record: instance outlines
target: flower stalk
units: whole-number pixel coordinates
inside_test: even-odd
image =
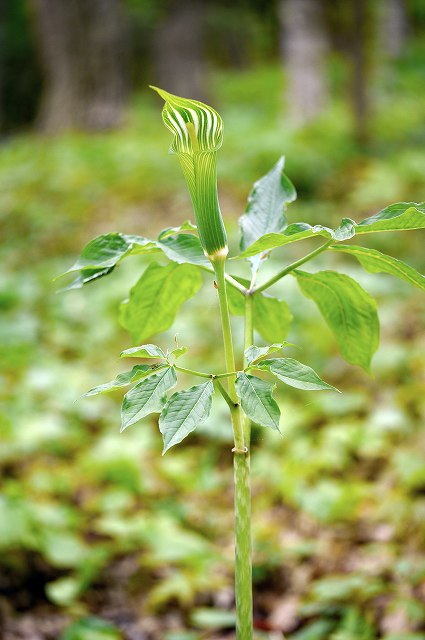
[[[163,116],[164,124],[174,135],[171,152],[177,154],[190,194],[195,215],[200,242],[213,267],[218,294],[226,368],[224,377],[227,381],[227,390],[217,378],[215,384],[229,406],[233,428],[235,533],[235,591],[237,622],[237,640],[253,640],[252,594],[251,526],[250,466],[249,461],[249,424],[242,413],[236,390],[235,359],[226,286],[226,258],[228,253],[227,238],[218,200],[217,187],[216,153],[223,141],[223,124],[219,114],[203,103],[178,97],[152,86],[165,101]],[[251,308],[251,323],[245,340],[252,334],[252,312]]]

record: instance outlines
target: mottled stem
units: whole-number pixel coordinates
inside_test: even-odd
[[[236,634],[237,640],[252,640],[253,636],[252,580],[251,547],[251,505],[250,482],[249,441],[245,439],[244,428],[244,421],[236,392],[235,377],[231,375],[228,379],[228,394],[234,405],[231,411],[234,439],[234,498],[235,520],[235,588],[237,623]],[[216,282],[218,289],[227,371],[235,371],[235,362],[227,297],[225,273],[225,265],[224,260],[213,264],[216,277]]]

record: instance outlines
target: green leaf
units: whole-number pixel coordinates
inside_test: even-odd
[[[118,628],[110,623],[102,619],[94,617],[86,617],[72,623],[60,637],[60,640],[122,640],[123,637]]]
[[[114,267],[109,267],[105,268],[101,268],[97,269],[89,268],[85,268],[81,270],[79,276],[67,286],[60,289],[59,292],[61,293],[69,290],[82,288],[84,285],[94,281],[109,274],[113,271]]]
[[[187,353],[188,350],[187,347],[176,347],[176,348],[170,351],[168,355],[170,356],[171,354],[176,359]]]
[[[266,293],[254,294],[253,310],[254,316],[254,327],[267,342],[271,343],[275,341],[283,342],[288,334],[292,317],[289,307],[285,301],[271,296]]]
[[[245,214],[240,218],[241,236],[241,251],[245,250],[257,240],[266,234],[281,232],[287,225],[286,212],[286,205],[296,199],[296,192],[294,187],[283,171],[284,165],[284,157],[281,157],[271,171],[255,183],[249,195]],[[261,255],[252,261],[254,270],[258,268]]]
[[[159,372],[141,381],[126,394],[123,399],[121,415],[121,431],[143,418],[151,413],[161,412],[166,400],[165,395],[167,391],[176,385],[177,381],[176,375],[174,367],[167,367]]]
[[[272,396],[272,391],[276,386],[258,377],[240,372],[236,378],[236,390],[241,402],[242,409],[249,419],[259,425],[272,428],[279,431],[280,409],[276,402]]]
[[[75,263],[65,274],[87,268],[113,268],[128,253],[134,249],[134,253],[139,253],[147,249],[155,249],[156,243],[148,239],[143,237],[118,233],[109,233],[98,236],[87,244],[82,251],[79,258]]]
[[[294,242],[318,236],[323,236],[328,239],[342,240],[346,240],[354,236],[354,222],[348,219],[344,219],[339,228],[335,231],[330,228],[319,225],[312,226],[306,223],[299,222],[291,224],[281,233],[268,233],[263,236],[246,249],[238,256],[232,259],[237,259],[248,258]]]
[[[333,250],[346,253],[355,256],[367,272],[372,273],[386,273],[397,277],[424,290],[425,288],[425,277],[413,268],[405,263],[393,257],[382,253],[377,250],[354,245],[339,245],[330,248]]]
[[[125,350],[121,352],[120,357],[127,357],[150,358],[167,358],[161,348],[156,345],[152,344],[145,344],[139,346],[133,347]]]
[[[167,366],[165,365],[149,365],[143,364],[141,365],[136,365],[129,371],[118,374],[114,380],[95,387],[86,392],[82,397],[86,397],[96,395],[114,390],[133,383],[140,379],[145,377],[157,370],[158,368]]]
[[[252,346],[248,347],[245,351],[245,359],[248,365],[256,364],[256,362],[266,355],[276,352],[282,349],[287,346],[294,346],[286,342],[281,343],[275,343],[271,345],[262,347]]]
[[[167,330],[173,323],[177,312],[181,305],[198,291],[202,284],[202,277],[197,268],[191,265],[181,265],[173,263],[166,266],[161,266],[156,263],[152,263],[147,268],[135,286],[131,289],[129,300],[122,303],[120,309],[120,324],[130,332],[135,342],[140,342],[157,333]]]
[[[266,233],[233,259],[247,258],[293,242],[317,236],[323,236],[329,239],[333,239],[337,242],[349,239],[355,235],[374,232],[417,229],[425,227],[425,203],[396,203],[386,208],[374,215],[358,223],[349,218],[344,218],[336,230],[320,225],[313,226],[302,222],[291,224],[281,233]]]
[[[170,227],[162,230],[158,236],[158,241],[161,241],[170,236],[175,235],[179,233],[196,232],[198,228],[190,220],[186,220],[183,224],[177,227]]]
[[[324,318],[335,336],[342,355],[348,362],[360,366],[369,372],[372,357],[379,345],[379,322],[375,300],[353,279],[345,275],[331,271],[323,271],[315,273],[309,273],[297,270],[293,272],[303,293],[317,304]]]
[[[236,623],[236,612],[223,609],[208,608],[196,608],[191,615],[191,623],[196,627],[203,629],[225,629],[234,627]]]
[[[387,207],[371,217],[365,219],[356,226],[356,235],[373,232],[400,230],[408,230],[425,228],[425,203],[402,202],[396,203]]]
[[[336,388],[323,381],[313,369],[292,358],[274,358],[265,360],[253,365],[255,369],[266,370],[273,374],[280,380],[286,384],[293,387],[304,390],[331,390],[338,391]]]
[[[286,302],[277,298],[273,297],[266,293],[255,293],[253,297],[253,315],[254,327],[266,342],[272,343],[279,342],[283,343],[288,334],[292,317],[291,312]],[[244,316],[245,298],[243,294],[233,287],[227,285],[227,291],[230,314],[238,316]],[[236,277],[235,279],[245,286],[249,288],[249,281],[242,278]]]
[[[171,447],[179,443],[198,426],[204,422],[208,418],[211,408],[214,389],[213,382],[210,380],[202,384],[194,386],[189,389],[175,393],[169,400],[163,409],[159,419],[159,427],[163,436],[164,444],[163,455]]]
[[[173,261],[179,263],[187,263],[210,267],[211,263],[205,255],[202,246],[198,237],[192,234],[182,233],[174,237],[170,236],[166,237],[162,240],[157,242],[157,246],[161,249],[168,258]]]

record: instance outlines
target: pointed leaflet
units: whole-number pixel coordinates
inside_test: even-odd
[[[335,239],[335,241],[351,239],[354,235],[354,222],[348,219],[344,219],[339,227],[336,231],[330,228],[319,225],[312,226],[306,223],[300,222],[291,224],[281,233],[267,233],[243,251],[240,255],[235,257],[234,259],[248,258],[294,242],[318,236],[322,236],[328,239]]]
[[[196,228],[188,222],[179,227],[165,229],[156,241],[139,236],[116,233],[103,234],[94,239],[87,244],[75,264],[62,275],[63,276],[75,271],[80,271],[80,275],[68,286],[64,290],[76,288],[80,288],[85,284],[108,274],[112,272],[122,259],[143,253],[153,254],[162,252],[171,260],[180,264],[187,263],[210,267],[210,263],[204,254],[199,238],[189,231]]]
[[[272,397],[272,391],[276,386],[258,377],[240,372],[236,378],[236,386],[237,394],[240,399],[242,408],[247,417],[255,423],[261,426],[269,427],[279,431],[280,410],[276,402]]]
[[[244,250],[265,234],[282,231],[287,225],[287,220],[285,215],[286,205],[296,199],[296,191],[291,182],[283,172],[284,164],[284,157],[281,157],[271,171],[255,183],[249,195],[245,214],[240,218],[241,236],[241,250]],[[258,268],[261,255],[250,262],[252,262],[253,271]]]
[[[194,386],[187,390],[178,392],[171,397],[163,409],[159,419],[159,427],[163,436],[164,444],[163,454],[171,447],[179,443],[198,426],[204,422],[208,417],[211,409],[214,387],[213,383],[210,379],[208,382]]]
[[[274,375],[280,380],[286,384],[293,387],[304,390],[331,390],[338,391],[336,388],[323,381],[313,369],[292,358],[274,358],[261,361],[253,366],[253,368],[268,371]]]
[[[286,342],[281,343],[275,343],[271,345],[263,347],[258,347],[254,345],[247,348],[244,353],[245,359],[248,365],[252,365],[256,363],[261,358],[265,356],[278,351],[282,349],[286,346],[294,346]]]
[[[386,273],[397,277],[421,289],[425,289],[425,277],[413,268],[405,263],[393,257],[382,253],[377,250],[354,245],[339,245],[331,248],[332,250],[346,253],[355,256],[367,272],[372,273]]]
[[[297,279],[302,292],[316,303],[328,325],[333,332],[338,343],[342,356],[349,362],[369,370],[372,357],[379,345],[379,323],[375,300],[353,279],[345,275],[331,271],[322,271],[315,273],[309,273],[297,270],[292,273]]]
[[[288,334],[292,317],[291,311],[285,301],[273,297],[266,293],[256,293],[253,297],[253,315],[254,327],[259,333],[263,339],[270,343],[277,341],[283,342]],[[245,298],[243,294],[231,286],[227,286],[227,291],[230,314],[239,316],[244,315]],[[250,282],[238,277],[235,279],[245,286],[249,287]]]
[[[149,375],[160,368],[167,365],[144,365],[136,365],[129,371],[118,374],[114,380],[110,382],[97,386],[91,389],[81,397],[86,397],[96,395],[114,390],[133,383]]]
[[[176,385],[177,380],[174,367],[168,367],[141,381],[124,396],[121,413],[121,431],[143,418],[151,413],[160,413],[165,403],[165,395],[167,391]]]
[[[198,237],[192,234],[182,233],[175,236],[168,236],[156,243],[157,247],[161,249],[168,258],[173,261],[181,264],[186,263],[210,267],[211,263],[205,255]]]
[[[120,306],[120,324],[130,332],[133,337],[134,341],[140,342],[154,334],[167,330],[173,323],[177,312],[181,305],[198,291],[202,284],[202,278],[197,268],[190,265],[180,265],[173,263],[163,267],[153,262],[147,268],[135,286],[130,290],[130,298]]]
[[[317,236],[323,236],[337,242],[344,241],[356,235],[375,232],[418,229],[425,228],[425,203],[396,203],[386,208],[374,215],[358,223],[348,218],[343,219],[338,229],[334,230],[320,225],[312,226],[305,223],[295,223],[290,225],[281,233],[268,233],[257,240],[240,254],[237,259],[246,258],[297,241]]]
[[[120,357],[127,357],[150,358],[160,358],[164,359],[166,357],[164,353],[161,348],[156,345],[152,344],[146,344],[134,347],[125,350],[121,352]]]
[[[376,214],[360,222],[356,227],[356,235],[372,232],[399,230],[408,230],[425,228],[425,203],[402,202],[388,206]]]

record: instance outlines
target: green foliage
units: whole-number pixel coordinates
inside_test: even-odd
[[[386,273],[397,277],[421,289],[425,289],[425,277],[414,269],[400,260],[384,254],[374,249],[351,245],[330,246],[330,250],[343,252],[356,257],[365,270],[371,273]]]
[[[317,304],[321,313],[334,334],[337,341],[342,355],[350,363],[359,365],[369,371],[372,357],[378,347],[379,339],[379,323],[375,301],[357,282],[348,276],[331,271],[324,271],[313,274],[296,270],[294,274],[303,293]]]
[[[321,379],[313,369],[291,358],[275,358],[263,360],[255,364],[251,364],[252,368],[269,371],[281,381],[290,386],[304,390],[337,390],[333,386],[328,384]]]
[[[101,619],[93,617],[86,617],[72,624],[61,636],[60,640],[121,640],[122,636],[117,627]]]
[[[171,447],[179,443],[197,427],[201,425],[208,417],[211,409],[214,386],[211,380],[202,384],[194,386],[187,390],[175,393],[163,408],[159,421],[159,427],[163,436],[164,444],[163,454]]]
[[[165,405],[166,399],[165,395],[168,390],[174,387],[177,383],[177,379],[174,367],[167,367],[144,379],[133,387],[124,397],[122,406],[121,419],[121,431],[150,414],[151,413],[160,413]]]
[[[420,229],[425,228],[425,204],[409,203],[397,203],[358,223],[348,218],[344,218],[339,227],[335,230],[319,225],[312,226],[302,222],[289,225],[282,233],[268,233],[260,238],[240,254],[239,258],[246,258],[290,243],[319,235],[335,241],[344,241],[356,235],[375,232]]]
[[[180,265],[173,263],[166,266],[162,266],[156,263],[151,263],[136,284],[131,290],[129,299],[122,303],[120,310],[120,324],[130,332],[135,342],[140,342],[159,332],[165,331],[172,326],[177,312],[181,305],[198,291],[202,284],[202,279],[198,270],[190,265]]]
[[[274,429],[279,432],[280,410],[278,405],[272,396],[274,385],[253,375],[242,373],[237,374],[236,383],[236,389],[241,402],[242,409],[249,418],[256,424]]]
[[[280,232],[287,226],[286,205],[296,199],[296,191],[289,179],[283,172],[285,158],[281,157],[271,171],[255,183],[249,195],[245,214],[240,218],[241,236],[240,246],[243,251],[257,240],[266,234]],[[261,261],[266,255],[261,255],[251,260],[253,273],[258,269]]]
[[[255,295],[253,301],[253,315],[254,327],[265,341],[272,343],[276,340],[283,342],[288,335],[292,318],[292,314],[286,301],[277,298],[261,292]],[[244,296],[237,290],[228,286],[227,288],[229,307],[230,311],[233,315],[240,316],[244,315]],[[246,286],[249,286],[249,281],[238,278],[239,281]]]

